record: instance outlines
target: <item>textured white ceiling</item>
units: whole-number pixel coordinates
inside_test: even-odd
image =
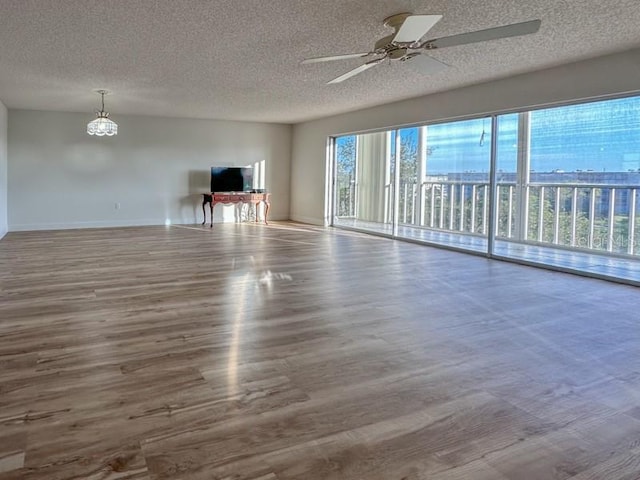
[[[106,99],[107,109],[116,120],[118,113],[292,123],[440,91],[640,46],[640,0],[482,0],[142,0],[0,0],[0,99],[10,108],[34,109],[93,113],[100,100],[93,90],[105,87],[114,93]],[[402,12],[445,15],[427,36],[438,37],[539,18],[543,21],[539,34],[434,51],[432,55],[453,67],[435,75],[423,76],[402,63],[383,64],[341,84],[326,86],[325,82],[363,63],[360,59],[300,66],[302,58],[370,50],[377,39],[392,32],[382,25],[383,18]]]

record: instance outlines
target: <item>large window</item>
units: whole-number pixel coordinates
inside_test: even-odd
[[[336,139],[335,146],[336,170],[335,195],[336,200],[335,205],[335,217],[338,222],[341,219],[350,219],[355,218],[357,209],[356,206],[356,177],[357,173],[356,150],[356,136],[345,136]]]
[[[509,114],[336,138],[336,168],[334,224],[478,251],[494,255],[548,263],[551,250],[557,258],[562,258],[562,251],[631,259],[640,257],[638,220],[640,179],[640,96]],[[492,125],[496,125],[496,139],[492,140]]]
[[[478,119],[336,138],[336,204],[334,210],[334,224],[431,242],[449,244],[462,248],[485,251],[487,247],[489,216],[489,172],[491,148],[491,118]]]
[[[488,234],[489,216],[489,178],[491,146],[491,119],[479,119],[436,125],[425,127],[426,159],[424,186],[425,195],[424,224],[430,228],[486,238]],[[475,242],[484,249],[486,242]]]
[[[509,139],[519,138],[510,149],[508,141],[499,142],[498,148],[499,165],[503,167],[498,173],[499,205],[497,238],[523,243],[638,256],[637,188],[640,188],[640,97],[553,108],[498,117],[500,136],[504,130]]]

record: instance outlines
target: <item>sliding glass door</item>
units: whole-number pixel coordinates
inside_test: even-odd
[[[615,257],[638,257],[638,191],[640,183],[640,99],[635,97],[551,108],[498,116],[498,184],[501,191],[494,254],[529,261],[590,270],[595,262],[600,262],[602,272],[616,263]]]
[[[640,218],[640,97],[627,98],[511,113],[466,120],[339,137],[335,139],[335,199],[333,224],[500,257],[622,278],[640,278],[640,261],[630,262],[639,258]]]
[[[357,196],[356,192],[357,164],[356,158],[357,142],[357,136],[351,135],[336,138],[334,144],[335,170],[334,212],[333,225],[347,225],[356,218],[357,206],[356,200]]]
[[[491,120],[487,118],[476,119],[425,126],[420,128],[421,133],[422,167],[420,227],[419,234],[422,239],[434,243],[486,253],[487,245],[490,205],[490,195],[489,176],[491,153]]]
[[[350,227],[394,236],[485,252],[487,247],[489,204],[489,174],[491,139],[491,120],[487,118],[341,137],[335,139],[336,175],[336,201],[334,207],[334,225]]]

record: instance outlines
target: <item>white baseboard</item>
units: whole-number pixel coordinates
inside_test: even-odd
[[[301,216],[297,215],[291,215],[290,220],[301,223],[305,223],[307,224],[320,226],[324,226],[324,222],[323,219],[319,219],[314,217]]]
[[[79,229],[90,228],[134,227],[135,226],[156,226],[167,225],[167,221],[163,219],[140,219],[136,220],[110,221],[96,221],[57,223],[19,224],[9,224],[8,232],[52,230]],[[182,218],[174,220],[170,220],[170,224],[183,225],[190,225],[202,223],[202,217],[189,219]],[[233,223],[233,220],[228,220],[220,219],[216,217],[213,223]],[[289,220],[270,216],[268,220]],[[211,221],[207,216],[207,222]],[[306,224],[311,222],[302,222]]]
[[[119,227],[142,226],[165,225],[165,221],[157,219],[152,220],[146,219],[141,220],[109,221],[67,222],[69,223],[49,223],[27,224],[9,224],[9,232],[47,230],[79,229],[86,228],[100,228]]]

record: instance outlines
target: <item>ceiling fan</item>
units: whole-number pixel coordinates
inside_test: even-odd
[[[530,34],[537,32],[542,20],[534,20],[465,33],[424,41],[419,40],[441,19],[443,15],[413,15],[409,13],[400,13],[384,19],[384,25],[395,30],[393,34],[384,37],[376,42],[372,51],[368,52],[311,58],[303,60],[301,64],[308,64],[355,58],[366,58],[371,57],[373,59],[326,83],[331,84],[340,83],[373,67],[387,60],[396,60],[408,63],[418,71],[425,74],[433,74],[449,66],[444,63],[424,53],[424,52],[443,48]]]

